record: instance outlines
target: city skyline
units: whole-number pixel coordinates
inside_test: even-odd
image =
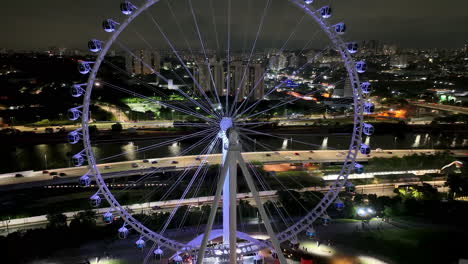
[[[336,12],[332,17],[333,21],[341,20],[347,23],[349,30],[346,38],[357,41],[375,39],[396,44],[402,47],[425,48],[431,47],[444,48],[459,48],[466,44],[468,18],[463,14],[468,6],[466,1],[457,0],[449,5],[439,1],[424,1],[420,0],[408,2],[400,0],[383,3],[375,3],[369,0],[359,1],[355,0],[346,2],[328,1]],[[121,19],[118,14],[118,6],[115,1],[107,0],[98,3],[88,0],[79,2],[50,0],[50,4],[45,5],[41,2],[24,3],[11,1],[4,4],[4,8],[8,11],[0,19],[3,25],[13,25],[5,28],[3,37],[0,41],[0,48],[32,50],[56,46],[71,48],[85,48],[87,38],[103,36],[99,25],[104,18],[111,17]],[[212,22],[207,18],[215,14],[221,39],[225,13],[220,13],[227,9],[221,3],[214,3],[214,12],[194,0],[194,4],[200,24]],[[278,26],[285,22],[296,19],[284,15],[288,13],[281,10],[283,3],[278,0],[272,2],[269,12],[273,18],[280,22]],[[191,22],[187,9],[187,4],[182,1],[170,1],[172,10],[176,12],[180,23]],[[264,2],[257,2],[259,6],[245,7],[246,1],[238,1],[233,7],[233,12],[240,9],[253,10],[261,10]],[[174,19],[167,11],[167,4],[161,7],[161,13],[157,9],[154,13],[158,20],[164,21]],[[278,27],[271,25],[265,28],[264,39],[275,39]],[[251,24],[256,24],[255,19],[259,19],[259,12],[250,16],[246,15],[246,21]],[[205,31],[204,36],[209,40],[215,37]],[[328,3],[314,2],[314,7],[319,7]],[[234,19],[232,23],[240,23]],[[174,26],[171,30],[177,31]]]

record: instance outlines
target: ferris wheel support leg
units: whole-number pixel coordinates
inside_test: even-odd
[[[278,256],[280,264],[287,264],[286,260],[282,252],[279,241],[276,236],[273,230],[272,226],[264,208],[263,204],[260,199],[258,192],[256,189],[253,179],[249,171],[246,166],[245,162],[242,156],[238,151],[237,155],[237,159],[240,167],[246,180],[248,186],[253,196],[258,209],[261,216],[264,222],[265,227],[275,250]]]
[[[237,210],[237,157],[239,152],[237,150],[236,153],[226,160],[229,162],[229,167],[227,175],[229,174],[229,236],[230,258],[230,263],[237,263],[237,220]],[[226,198],[226,194],[223,194],[223,200],[225,196]]]
[[[217,187],[211,210],[205,230],[202,242],[199,249],[197,260],[197,264],[202,264],[205,253],[206,248],[210,233],[211,233],[213,224],[216,214],[218,206],[220,201],[224,183],[227,175],[228,162],[231,158],[231,152],[228,152],[223,167]]]

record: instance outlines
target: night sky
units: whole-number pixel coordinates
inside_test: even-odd
[[[330,2],[334,10],[333,22],[343,21],[347,23],[349,31],[346,35],[346,40],[366,40],[375,39],[394,43],[403,47],[461,47],[468,42],[468,1],[463,0],[316,0],[314,6],[319,7]],[[87,40],[93,37],[105,39],[107,37],[99,27],[104,18],[114,18],[121,21],[122,16],[118,11],[120,0],[12,0],[2,2],[2,13],[0,20],[2,27],[2,37],[0,41],[0,48],[41,50],[53,46],[85,49]],[[277,47],[281,44],[277,39],[283,39],[291,30],[292,26],[301,16],[301,12],[285,0],[271,0],[272,4],[269,9],[259,47]],[[237,47],[242,47],[243,37],[252,41],[266,0],[233,0],[233,41]],[[216,44],[210,2],[214,3],[215,22],[218,28],[218,43],[222,46],[225,40],[227,7],[224,0],[192,0],[208,47],[215,48]],[[163,0],[152,9],[151,13],[179,48],[185,45],[167,5],[167,0]],[[137,41],[134,36],[136,30],[149,42],[159,47],[158,41],[162,38],[157,34],[149,17],[145,16],[138,20],[122,41],[129,45],[136,46],[144,45],[141,39]],[[194,34],[193,22],[188,7],[187,0],[169,0],[189,41],[197,40]],[[300,24],[301,26],[291,43],[291,48],[301,46],[313,32],[310,20]],[[137,5],[144,0],[132,0]]]

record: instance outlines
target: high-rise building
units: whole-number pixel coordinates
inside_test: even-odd
[[[334,89],[332,98],[352,98],[353,96],[353,92],[351,82],[349,78],[346,78],[344,84],[337,85]]]
[[[218,95],[225,95],[225,76],[223,68],[223,62],[215,59],[211,59],[209,64],[204,61],[196,61],[195,74],[196,80],[205,92],[210,92],[215,93],[215,87]],[[209,74],[211,70],[211,75]]]
[[[292,54],[289,58],[289,62],[288,66],[292,68],[298,68],[299,66],[299,58],[300,60],[299,56],[298,56],[294,54]]]
[[[225,96],[229,87],[229,95],[235,97],[238,92],[237,100],[241,101],[248,97],[252,90],[249,100],[255,100],[263,98],[264,94],[264,81],[263,79],[265,67],[261,64],[251,64],[247,67],[246,63],[241,60],[233,61],[230,64],[230,70],[228,74],[227,65],[224,61],[218,61],[211,58],[210,63],[211,77],[207,63],[200,61],[196,62],[196,66],[194,70],[194,75],[197,81],[205,92],[209,92],[214,93],[216,86],[216,90],[219,96]]]
[[[281,70],[287,67],[288,65],[288,59],[283,53],[276,55],[270,57],[269,62],[269,68],[276,71]]]
[[[147,50],[138,50],[131,52],[134,54],[126,54],[126,70],[130,73],[139,75],[143,75],[152,74],[154,71],[159,73],[160,69],[161,58],[159,53]]]

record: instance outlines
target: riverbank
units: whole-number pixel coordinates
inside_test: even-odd
[[[104,130],[100,130],[92,135],[92,139],[93,143],[117,142],[125,142],[143,140],[151,140],[168,138],[190,134],[200,130],[200,128],[181,127],[165,128],[138,128],[116,132],[108,129]],[[458,134],[464,134],[468,135],[468,125],[462,124],[445,124],[423,125],[414,124],[412,125],[407,125],[403,123],[394,123],[383,122],[379,123],[373,123],[375,130],[375,135],[393,134],[396,137],[402,137],[406,133],[427,133],[433,135],[443,134],[447,136]],[[259,132],[274,134],[327,136],[340,135],[350,135],[352,131],[352,124],[342,125],[338,124],[330,126],[330,124],[325,125],[293,126],[276,126],[267,125],[254,128]],[[67,143],[67,134],[70,130],[66,129],[53,133],[37,133],[31,131],[12,133],[0,133],[0,144],[7,146],[19,146],[45,144],[50,144]]]

